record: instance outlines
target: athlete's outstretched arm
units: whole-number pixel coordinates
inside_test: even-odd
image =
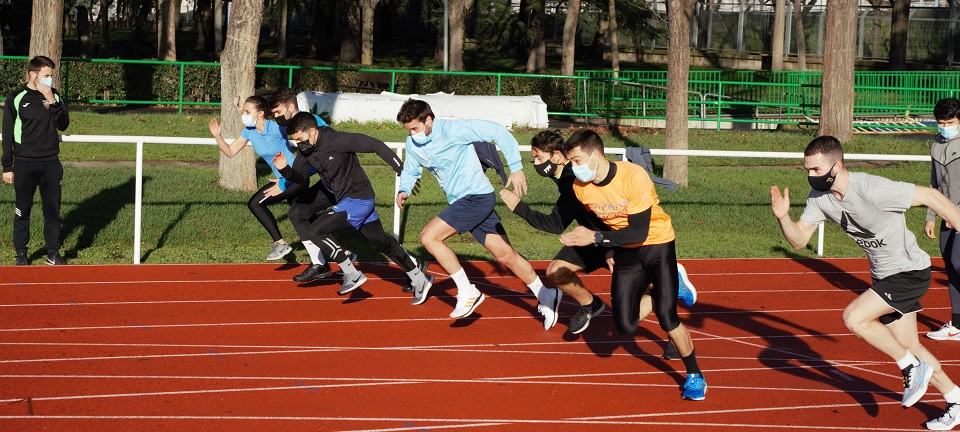
[[[913,201],[910,205],[915,206],[923,205],[929,208],[946,221],[950,227],[960,227],[960,209],[940,192],[938,190],[917,185]]]
[[[799,250],[807,245],[812,235],[816,229],[816,225],[812,225],[801,220],[793,221],[789,215],[789,191],[785,187],[782,194],[777,186],[771,186],[771,202],[773,213],[779,222],[785,238],[794,248]]]

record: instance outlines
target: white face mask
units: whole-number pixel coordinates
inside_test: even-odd
[[[428,143],[431,139],[425,134],[426,133],[422,131],[412,135],[411,137],[414,142],[420,144],[424,144]]]
[[[938,126],[938,130],[941,136],[946,140],[950,140],[957,136],[960,131],[960,124],[956,125],[946,127]]]
[[[45,78],[39,78],[39,81],[49,87],[52,87],[53,81],[52,77],[47,77]]]
[[[256,125],[256,121],[252,115],[242,115],[241,120],[242,118],[242,123],[247,127],[255,127]]]

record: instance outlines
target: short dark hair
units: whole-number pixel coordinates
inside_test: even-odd
[[[291,103],[297,106],[296,98],[298,93],[287,87],[282,87],[275,90],[268,98],[268,105],[270,109],[276,108],[280,105],[286,103]]]
[[[255,106],[257,110],[266,113],[266,99],[261,96],[249,96],[245,101],[245,103],[251,103]]]
[[[603,154],[604,148],[602,140],[596,132],[587,128],[576,130],[564,143],[564,152],[565,158],[571,150],[579,147],[583,152],[589,152],[594,150],[598,150]]]
[[[540,151],[550,153],[557,151],[564,152],[564,140],[559,131],[551,130],[546,130],[538,132],[531,140],[530,146]]]
[[[955,118],[960,118],[960,100],[954,97],[939,100],[934,107],[933,113],[936,120],[949,120]]]
[[[834,160],[843,160],[843,152],[841,144],[839,140],[832,136],[825,135],[813,139],[804,150],[804,156],[812,156],[818,154],[834,158]]]
[[[44,67],[48,67],[55,70],[55,64],[51,58],[44,56],[36,56],[28,61],[26,68],[27,72],[38,72]]]
[[[294,117],[290,119],[287,128],[287,133],[291,135],[311,129],[318,129],[318,124],[313,114],[308,112],[298,112]]]
[[[421,122],[425,122],[427,118],[436,118],[429,104],[425,101],[413,99],[411,98],[404,102],[397,115],[397,121],[404,125],[414,120],[418,120]]]

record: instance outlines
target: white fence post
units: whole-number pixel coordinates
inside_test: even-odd
[[[142,220],[143,159],[143,147],[144,143],[142,140],[136,142],[136,160],[135,199],[134,232],[134,240],[133,263],[139,265],[141,258],[141,242]]]

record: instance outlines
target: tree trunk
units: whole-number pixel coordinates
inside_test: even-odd
[[[345,63],[359,63],[361,60],[361,49],[360,45],[361,31],[361,8],[359,2],[354,0],[340,1],[338,5],[341,16],[341,37],[339,61]]]
[[[76,7],[76,21],[77,19],[76,29],[78,40],[80,47],[80,53],[81,57],[86,58],[90,57],[90,50],[92,37],[89,13],[88,9],[85,6],[81,5]]]
[[[616,18],[616,0],[609,0],[609,29],[611,49],[611,66],[614,73],[614,77],[618,77],[619,67],[619,48],[617,34],[618,28]]]
[[[775,0],[775,12],[773,32],[771,44],[771,70],[776,71],[783,70],[784,64],[784,46],[785,42],[784,37],[785,30],[784,26],[785,20],[785,16],[786,0]]]
[[[374,36],[374,24],[376,7],[380,0],[364,0],[361,2],[362,12],[362,37],[361,64],[366,65],[371,65],[373,60]]]
[[[181,0],[157,0],[159,17],[158,22],[157,44],[158,44],[157,58],[160,60],[173,61],[177,61],[176,44],[176,34],[180,11]]]
[[[100,0],[100,9],[101,31],[101,48],[105,50],[110,41],[109,20],[109,8],[112,1],[110,0]]]
[[[221,119],[223,130],[233,135],[228,142],[235,138],[244,127],[241,121],[241,113],[244,100],[254,93],[255,72],[253,66],[256,62],[260,28],[262,20],[264,4],[262,0],[233,0],[225,45],[221,58],[221,92],[222,96]],[[221,153],[219,164],[219,186],[232,190],[253,191],[258,189],[254,163],[255,153],[250,145],[232,158],[228,158]]]
[[[855,59],[858,2],[832,2],[827,6],[826,31],[824,50],[822,86],[821,113],[818,136],[829,135],[843,142],[849,142],[853,137],[853,83]]]
[[[451,71],[464,71],[464,46],[465,24],[466,7],[465,0],[449,0],[449,11],[448,15],[449,21],[449,47],[448,69]]]
[[[690,21],[695,0],[668,0],[668,66],[665,140],[667,149],[688,149],[688,92],[690,57]],[[664,166],[664,176],[683,187],[688,186],[688,161],[686,156],[666,156]]]
[[[528,2],[528,12],[530,19],[530,39],[525,73],[542,73],[546,71],[545,50],[544,19],[544,0],[532,0]]]
[[[568,0],[567,5],[567,15],[564,23],[561,52],[562,56],[561,73],[563,75],[571,76],[574,74],[575,62],[575,55],[576,35],[578,24],[580,5],[580,0]]]
[[[522,30],[518,30],[514,36],[516,40],[515,48],[517,57],[527,56],[529,64],[529,58],[531,54],[533,25],[531,17],[533,15],[531,11],[532,6],[530,0],[520,0],[518,8],[517,18],[520,25],[519,26]],[[539,0],[532,0],[535,4]]]
[[[286,58],[287,29],[288,21],[288,0],[280,0],[280,23],[278,53],[278,58],[282,59]]]
[[[910,8],[910,0],[890,0],[893,5],[891,28],[889,62],[889,70],[906,70],[906,64]]]
[[[806,71],[806,49],[803,18],[803,4],[802,0],[794,0],[795,25],[797,48],[797,57],[798,61],[797,66],[797,70],[802,71]]]
[[[214,52],[218,57],[222,52],[224,44],[223,37],[224,9],[224,3],[220,0],[213,0],[213,25],[214,47]]]
[[[60,89],[59,78],[61,51],[62,53],[63,0],[34,0],[32,13],[29,49],[30,58],[40,55],[48,57],[58,66],[54,70],[53,83],[55,88]]]
[[[606,13],[601,13],[597,18],[596,30],[590,46],[584,57],[592,62],[599,63],[603,62],[603,56],[606,50],[606,45],[610,21]]]
[[[212,34],[213,8],[213,0],[197,0],[195,7],[195,13],[196,41],[194,46],[194,50],[199,51],[207,51],[210,38],[208,37]]]

